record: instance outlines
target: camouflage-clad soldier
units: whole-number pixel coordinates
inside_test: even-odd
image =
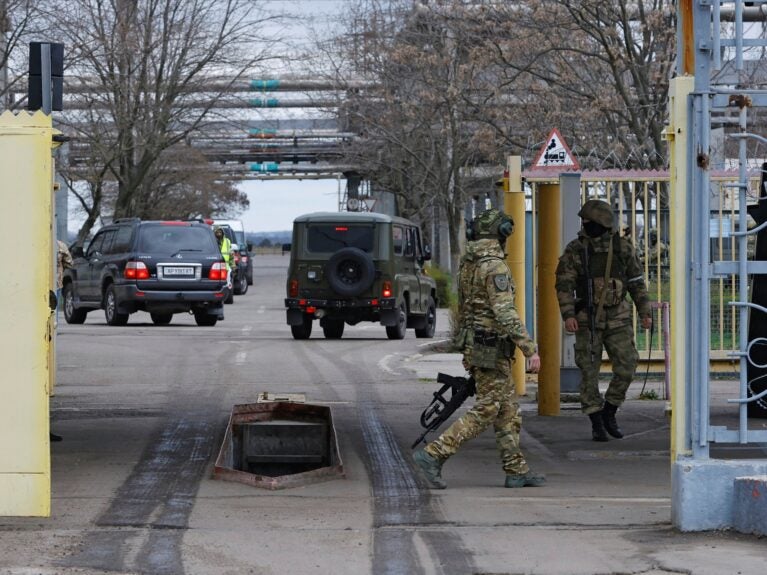
[[[577,238],[568,244],[559,260],[556,275],[556,287],[559,304],[566,331],[575,334],[575,361],[581,372],[580,400],[583,412],[589,416],[592,424],[592,437],[594,441],[608,441],[607,433],[616,438],[622,438],[623,434],[617,423],[615,413],[622,403],[636,370],[638,355],[634,341],[631,304],[626,299],[627,292],[636,306],[643,328],[649,329],[652,323],[649,299],[639,260],[630,241],[613,232],[613,213],[609,204],[600,200],[588,200],[578,213],[582,220],[583,227]],[[613,375],[603,401],[598,384],[603,345],[611,361]]]
[[[495,208],[482,213],[473,221],[467,234],[469,241],[459,269],[459,298],[460,330],[458,338],[464,354],[463,363],[473,376],[476,384],[476,404],[456,421],[437,439],[415,453],[414,458],[433,488],[445,489],[446,485],[441,476],[441,467],[448,458],[455,454],[463,443],[476,437],[492,423],[506,478],[505,487],[539,486],[545,483],[545,477],[531,472],[520,448],[521,415],[519,405],[514,399],[514,386],[510,376],[510,367],[515,347],[519,347],[527,358],[530,371],[537,372],[541,366],[535,343],[530,337],[514,305],[515,285],[504,259],[504,248],[506,240],[513,230],[513,221]]]

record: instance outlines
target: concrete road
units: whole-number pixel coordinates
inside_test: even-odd
[[[469,444],[444,467],[448,490],[429,492],[411,466],[409,446],[419,433],[418,416],[435,388],[436,372],[461,373],[458,355],[434,353],[410,331],[404,341],[389,341],[380,325],[347,326],[342,340],[324,340],[317,325],[310,341],[293,341],[282,306],[288,257],[264,256],[255,261],[255,285],[226,309],[226,320],[211,328],[198,328],[191,317],[175,316],[170,326],[155,327],[144,313],[134,314],[126,327],[107,327],[102,312],[92,312],[83,326],[60,325],[56,395],[52,402],[52,430],[65,438],[53,446],[53,511],[51,519],[0,518],[0,573],[5,574],[361,574],[599,574],[628,573],[763,574],[767,547],[757,538],[727,533],[679,534],[670,526],[668,426],[662,401],[628,401],[620,415],[627,438],[599,445],[590,441],[588,420],[572,409],[553,419],[536,416],[534,381],[524,399],[523,446],[533,467],[548,474],[548,487],[506,490],[491,431]],[[253,402],[263,392],[304,393],[309,401],[331,406],[347,477],[283,491],[269,491],[210,478],[232,405]],[[447,327],[447,316],[439,314],[437,340]]]

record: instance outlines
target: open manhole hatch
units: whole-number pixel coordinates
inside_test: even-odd
[[[269,489],[280,489],[344,477],[343,465],[340,456],[330,408],[325,406],[287,402],[240,404],[233,407],[226,433],[214,469],[213,478],[238,482]]]

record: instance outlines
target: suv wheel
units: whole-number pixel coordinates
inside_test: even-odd
[[[216,315],[210,314],[205,311],[195,311],[194,315],[197,326],[212,327],[216,325],[218,318]]]
[[[173,313],[151,313],[150,315],[152,320],[155,325],[166,325],[170,323],[172,319]]]
[[[118,310],[118,301],[116,295],[115,290],[113,285],[108,285],[105,296],[105,305],[104,305],[106,321],[108,325],[115,326],[125,326],[128,322],[129,314],[121,313]]]
[[[390,339],[404,339],[406,333],[407,321],[407,309],[404,301],[399,304],[398,324],[391,326],[387,326],[386,329],[387,337]]]
[[[435,332],[436,322],[436,306],[433,298],[430,297],[425,318],[425,324],[423,328],[416,329],[415,332],[417,338],[433,338]]]
[[[370,288],[375,278],[375,267],[371,256],[360,248],[346,247],[335,252],[328,261],[326,268],[326,274],[329,285],[334,292],[342,296],[351,297],[356,296]]]
[[[308,339],[311,335],[313,319],[310,315],[304,313],[302,324],[298,325],[291,325],[291,331],[294,339],[299,340]]]
[[[325,320],[323,327],[323,332],[326,339],[340,339],[344,333],[345,324],[343,320]]]
[[[66,284],[63,289],[63,304],[65,320],[69,324],[84,324],[87,314],[87,310],[75,308],[73,289],[71,284]]]
[[[247,280],[244,276],[244,274],[238,274],[238,278],[234,284],[234,295],[243,295],[247,293],[248,289],[248,285]]]

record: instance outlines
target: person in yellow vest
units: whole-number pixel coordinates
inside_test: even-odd
[[[234,254],[231,245],[231,241],[226,237],[222,228],[218,227],[214,227],[214,234],[217,240],[219,248],[230,272],[230,274],[234,260]]]
[[[232,280],[234,261],[234,253],[231,242],[225,235],[223,229],[219,226],[214,227],[214,233],[220,250],[228,269],[227,280],[227,284],[230,290],[232,290]]]

